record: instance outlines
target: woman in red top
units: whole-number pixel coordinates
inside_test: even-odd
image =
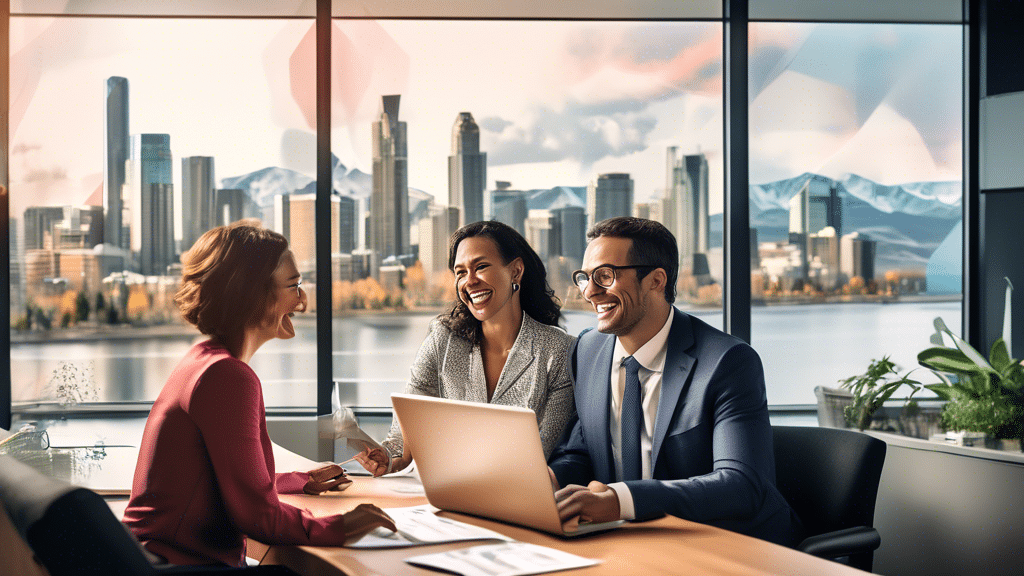
[[[293,254],[284,236],[258,226],[258,221],[244,221],[207,231],[183,257],[182,285],[175,298],[185,319],[211,338],[193,346],[173,371],[154,404],[146,425],[124,522],[148,549],[173,564],[210,564],[245,565],[245,535],[268,544],[342,545],[346,539],[382,526],[394,530],[393,521],[376,506],[362,505],[342,515],[315,518],[308,512],[279,501],[278,493],[301,492],[309,473],[275,474],[272,446],[267,432],[261,382],[247,363],[262,344],[274,338],[291,339],[295,334],[291,316],[306,309],[306,298]]]

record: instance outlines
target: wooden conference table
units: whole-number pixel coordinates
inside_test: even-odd
[[[443,516],[491,529],[519,541],[545,546],[601,561],[598,565],[571,571],[581,576],[641,574],[645,576],[666,575],[722,575],[739,576],[796,575],[865,575],[862,571],[732,532],[672,517],[641,523],[629,523],[613,531],[567,539],[512,525],[457,513],[441,512]],[[377,550],[307,546],[268,546],[249,540],[248,554],[266,564],[284,564],[303,575],[436,575],[440,573],[404,563],[407,557],[468,547],[493,542],[481,541]],[[307,509],[319,516],[346,511],[365,501],[385,508],[413,506],[428,503],[415,477],[368,478],[355,476],[353,485],[345,491],[318,496],[282,495],[281,500]],[[275,450],[279,470],[302,469],[309,461],[290,460],[283,451]]]

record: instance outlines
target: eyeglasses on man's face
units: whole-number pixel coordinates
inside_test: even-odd
[[[622,266],[614,265],[603,265],[592,270],[589,274],[583,270],[578,270],[572,273],[572,280],[581,292],[585,291],[591,280],[598,286],[604,288],[610,288],[614,283],[617,277],[617,270],[630,269],[652,269],[658,267],[651,265],[626,265]]]

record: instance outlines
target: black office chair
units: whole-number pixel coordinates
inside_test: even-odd
[[[283,566],[260,566],[237,568],[159,566],[152,564],[137,541],[117,519],[102,497],[87,489],[73,486],[46,476],[10,456],[0,455],[0,501],[16,529],[51,576],[153,576],[169,574],[222,574],[295,576],[294,572]]]
[[[809,537],[798,545],[798,549],[819,557],[835,560],[846,559],[846,564],[870,572],[874,552],[882,542],[878,533],[872,526],[875,504],[886,451],[885,442],[862,433],[849,430],[812,427],[773,426],[777,487],[802,521]]]

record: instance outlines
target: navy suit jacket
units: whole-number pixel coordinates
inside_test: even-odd
[[[636,520],[649,520],[667,514],[727,529],[793,547],[802,534],[801,523],[776,488],[772,431],[769,422],[762,364],[756,352],[744,342],[674,308],[674,317],[668,338],[666,360],[652,444],[652,479],[625,482],[633,498]],[[595,479],[606,484],[616,481],[609,428],[611,360],[616,337],[587,329],[569,351],[577,414],[549,462],[560,484],[586,484]]]

